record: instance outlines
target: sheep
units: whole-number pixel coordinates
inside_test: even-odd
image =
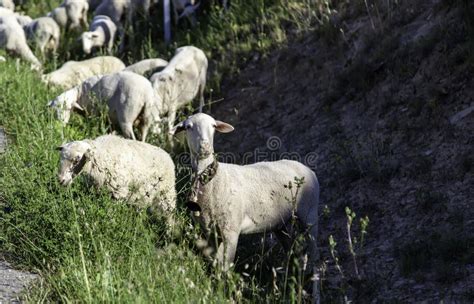
[[[271,162],[261,162],[243,166],[218,162],[214,154],[213,139],[215,131],[226,133],[235,130],[232,126],[203,113],[199,113],[191,116],[174,127],[173,133],[186,132],[187,142],[190,152],[194,179],[188,201],[188,207],[193,211],[196,219],[202,226],[209,239],[210,227],[215,227],[219,233],[222,241],[218,245],[215,258],[217,263],[226,271],[234,260],[239,234],[249,234],[267,231],[273,231],[282,241],[283,245],[288,244],[284,232],[294,215],[303,228],[309,232],[307,241],[309,246],[309,256],[315,272],[315,263],[318,257],[317,241],[318,223],[319,186],[317,177],[313,171],[299,162],[287,160],[283,160]],[[284,187],[296,178],[303,179],[304,183],[299,187],[296,198]],[[313,287],[317,293],[317,283]]]
[[[2,56],[0,56],[0,62],[6,62],[6,58]]]
[[[151,59],[146,59],[135,63],[125,68],[124,71],[129,71],[146,77],[147,75],[155,73],[156,71],[165,68],[168,63],[168,62],[162,59],[158,58],[153,58]]]
[[[10,10],[13,11],[15,10],[15,5],[13,1],[11,0],[0,0],[0,7],[2,7]]]
[[[36,19],[24,26],[24,29],[28,39],[33,40],[40,50],[43,57],[47,51],[55,54],[59,46],[60,34],[60,29],[57,23],[50,17],[41,17]]]
[[[16,19],[14,15],[4,16],[0,17],[0,48],[4,48],[8,52],[15,55],[19,56],[32,64],[32,69],[37,70],[41,70],[41,64],[29,47],[27,43],[26,36],[23,29]]]
[[[152,133],[157,134],[160,132],[160,118],[159,114],[160,110],[160,105],[157,101],[151,83],[143,76],[128,71],[124,71],[114,74],[103,76],[91,86],[88,84],[79,86],[65,92],[48,104],[54,107],[58,110],[58,118],[67,124],[71,112],[75,109],[80,111],[89,112],[97,108],[96,101],[107,103],[108,107],[109,118],[115,128],[118,126],[126,138],[136,139],[133,130],[133,126],[135,122],[140,122],[141,140],[145,142],[150,127]]]
[[[130,0],[103,0],[98,7],[94,10],[94,15],[105,15],[111,18],[113,22],[120,26],[123,22],[125,17],[126,12],[130,5]]]
[[[64,186],[69,186],[73,181],[75,177],[81,174],[86,176],[97,188],[106,188],[114,199],[123,200],[139,208],[151,208],[160,210],[168,219],[168,224],[172,223],[172,213],[175,209],[176,205],[175,174],[175,166],[170,156],[162,149],[149,144],[125,139],[114,135],[104,135],[92,140],[73,141],[57,147],[60,152],[60,163],[58,175],[59,183]]]
[[[50,12],[47,16],[53,18],[61,28],[66,28],[69,30],[77,30],[83,27],[88,27],[87,18],[87,14],[89,7],[89,3],[85,0],[65,0],[61,5]]]
[[[95,75],[103,75],[117,72],[122,70],[125,68],[125,64],[118,58],[111,56],[100,56],[81,61],[69,61],[62,65],[59,69],[48,74],[43,75],[42,79],[45,83],[62,87],[64,89],[68,89],[80,84],[86,79]]]
[[[91,90],[94,85],[104,76],[102,75],[97,75],[87,79],[82,83],[64,92],[48,103],[48,106],[55,109],[57,118],[64,124],[66,124],[69,122],[71,113],[75,110],[85,114],[84,108],[89,106],[88,94]]]
[[[174,20],[176,25],[178,24],[179,20],[183,18],[183,17],[187,17],[190,22],[194,27],[196,23],[195,12],[200,5],[200,1],[196,4],[197,0],[173,0],[173,4]]]
[[[94,17],[94,18],[89,28],[89,31],[82,33],[81,37],[83,48],[84,53],[89,54],[91,53],[92,48],[101,47],[105,46],[109,54],[111,54],[114,43],[117,28],[114,22],[108,16],[102,15],[98,15]]]
[[[192,46],[186,46],[177,49],[174,56],[166,67],[160,72],[153,74],[150,79],[156,92],[157,97],[162,105],[162,109],[161,116],[167,113],[168,123],[168,130],[172,129],[176,115],[176,110],[190,102],[199,94],[200,100],[199,112],[201,112],[204,104],[204,91],[206,83],[206,76],[208,64],[207,58],[202,50]]]

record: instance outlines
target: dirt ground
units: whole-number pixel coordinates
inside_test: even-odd
[[[464,10],[473,8],[445,4],[441,1],[419,1],[415,4],[403,1],[393,7],[383,7],[391,1],[376,1],[377,10],[371,5],[369,17],[366,10],[343,3],[331,20],[332,28],[319,28],[291,38],[287,46],[262,58],[255,56],[253,61],[244,64],[238,77],[226,80],[222,88],[222,100],[207,111],[216,118],[235,125],[234,133],[216,135],[216,151],[224,153],[227,161],[231,152],[236,163],[248,163],[294,156],[314,169],[321,183],[320,236],[322,260],[328,269],[324,279],[327,296],[337,297],[341,290],[353,300],[378,303],[382,301],[418,302],[423,301],[473,301],[474,297],[474,186],[473,170],[474,134],[473,66],[468,23],[465,19]],[[364,246],[356,250],[361,279],[357,279],[347,244],[345,206],[350,207],[357,215],[352,236],[360,236],[359,217],[368,215],[370,222]],[[337,249],[344,274],[339,273],[329,252],[328,239],[331,234],[338,242]]]

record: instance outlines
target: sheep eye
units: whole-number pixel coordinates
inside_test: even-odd
[[[188,126],[187,124],[185,128],[188,130],[192,128],[192,125],[188,124]]]

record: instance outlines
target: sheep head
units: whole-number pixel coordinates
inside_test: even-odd
[[[58,174],[58,179],[61,185],[66,186],[70,185],[75,177],[80,174],[86,163],[89,155],[88,153],[92,148],[90,144],[84,141],[75,141],[63,145],[57,148],[60,152],[60,166]]]
[[[84,112],[85,110],[77,103],[79,92],[79,88],[75,87],[61,94],[54,99],[48,103],[48,106],[54,108],[56,111],[58,121],[59,120],[66,124],[68,123],[70,118],[71,112],[75,109]]]
[[[193,159],[201,160],[206,158],[213,154],[214,151],[213,146],[213,140],[215,132],[216,131],[223,133],[228,133],[233,131],[234,127],[227,123],[217,120],[207,114],[199,113],[189,117],[184,121],[175,126],[171,132],[174,134],[184,131],[186,131],[187,142]]]
[[[84,53],[89,54],[90,54],[93,46],[97,45],[97,41],[99,37],[99,35],[95,32],[85,32],[81,34],[81,39]]]

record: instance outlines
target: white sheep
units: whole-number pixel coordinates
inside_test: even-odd
[[[103,75],[117,72],[122,70],[125,68],[125,64],[118,58],[111,56],[100,56],[81,61],[69,61],[64,64],[59,69],[48,74],[43,75],[42,79],[45,83],[62,87],[64,89],[68,89],[80,84],[88,78],[97,75]]]
[[[59,48],[60,33],[60,29],[57,23],[50,17],[40,17],[27,24],[24,28],[26,34],[28,39],[34,41],[37,46],[40,50],[41,54],[44,56],[46,52],[56,53],[58,46]]]
[[[175,178],[175,167],[170,155],[160,148],[145,143],[129,140],[113,135],[105,135],[92,140],[73,141],[59,147],[60,155],[60,166],[58,176],[60,184],[64,186],[70,185],[75,177],[81,174],[87,176],[97,188],[107,188],[114,199],[124,200],[140,208],[156,208],[169,218],[175,209],[176,203]]]
[[[128,66],[123,70],[125,71],[129,71],[144,76],[155,73],[157,70],[161,70],[167,66],[168,62],[162,59],[158,58],[153,58],[151,59],[147,59],[140,61]]]
[[[89,7],[89,3],[85,0],[64,0],[62,4],[49,13],[47,16],[53,18],[56,22],[61,28],[66,28],[70,30],[78,30],[82,27],[88,27],[87,18],[87,14]]]
[[[141,140],[145,142],[150,127],[152,133],[156,134],[160,132],[160,118],[159,114],[160,110],[160,105],[155,97],[154,91],[149,81],[145,77],[131,72],[123,71],[92,80],[92,82],[83,84],[65,92],[48,104],[58,110],[58,118],[67,123],[71,113],[74,109],[86,112],[91,112],[99,107],[97,103],[108,105],[108,111],[110,120],[115,128],[119,127],[126,138],[136,139],[133,130],[134,123],[140,121]]]
[[[2,7],[10,10],[13,11],[15,10],[15,5],[13,1],[11,0],[0,0],[0,7]]]
[[[106,47],[109,54],[111,54],[114,43],[117,30],[117,27],[110,17],[103,15],[96,15],[90,25],[89,30],[90,31],[82,33],[81,37],[83,48],[84,53],[89,54],[91,53],[92,48]]]
[[[0,48],[4,49],[9,53],[19,56],[32,64],[32,69],[41,70],[41,63],[36,57],[28,46],[25,33],[23,29],[13,14],[8,16],[0,16]]]
[[[56,110],[56,115],[59,120],[65,124],[69,122],[71,114],[74,110],[85,114],[84,108],[90,107],[90,100],[88,95],[92,88],[104,75],[97,75],[87,79],[79,85],[76,86],[64,92],[59,95],[54,99],[48,103],[48,106]]]
[[[23,27],[29,23],[32,22],[33,19],[30,17],[29,16],[14,12],[14,11],[0,6],[0,17],[9,16],[14,16],[17,20],[19,24]]]
[[[186,131],[186,137],[191,156],[191,160],[194,179],[188,205],[195,213],[196,219],[203,227],[209,237],[210,227],[216,227],[222,240],[218,246],[216,256],[216,260],[226,271],[234,260],[239,234],[250,234],[268,231],[274,231],[278,238],[282,239],[282,244],[286,243],[284,230],[289,227],[294,214],[305,231],[309,232],[307,240],[309,251],[309,257],[315,272],[315,263],[318,257],[317,239],[318,225],[319,183],[315,174],[311,169],[296,161],[284,160],[269,162],[262,162],[243,166],[218,162],[214,154],[213,141],[215,131],[226,133],[230,132],[234,129],[231,125],[217,120],[206,114],[198,113],[178,124],[174,129],[175,133]],[[295,186],[292,193],[285,186],[296,179],[305,179],[297,191]],[[316,283],[313,287],[317,293]]]
[[[174,18],[175,24],[178,24],[179,20],[185,17],[188,18],[188,19],[193,26],[196,24],[195,12],[200,5],[201,1],[197,2],[196,0],[173,0],[173,6]]]
[[[177,110],[190,102],[199,94],[200,100],[199,112],[201,112],[204,105],[204,91],[206,83],[206,78],[208,63],[207,59],[203,51],[193,46],[186,46],[177,49],[174,56],[166,67],[160,72],[153,74],[150,79],[156,92],[157,97],[162,105],[162,116],[167,113],[168,121],[168,130],[171,130],[175,119]]]
[[[111,18],[116,25],[121,26],[125,20],[126,13],[130,5],[130,0],[103,0],[98,7],[94,10],[94,15],[105,15]]]

